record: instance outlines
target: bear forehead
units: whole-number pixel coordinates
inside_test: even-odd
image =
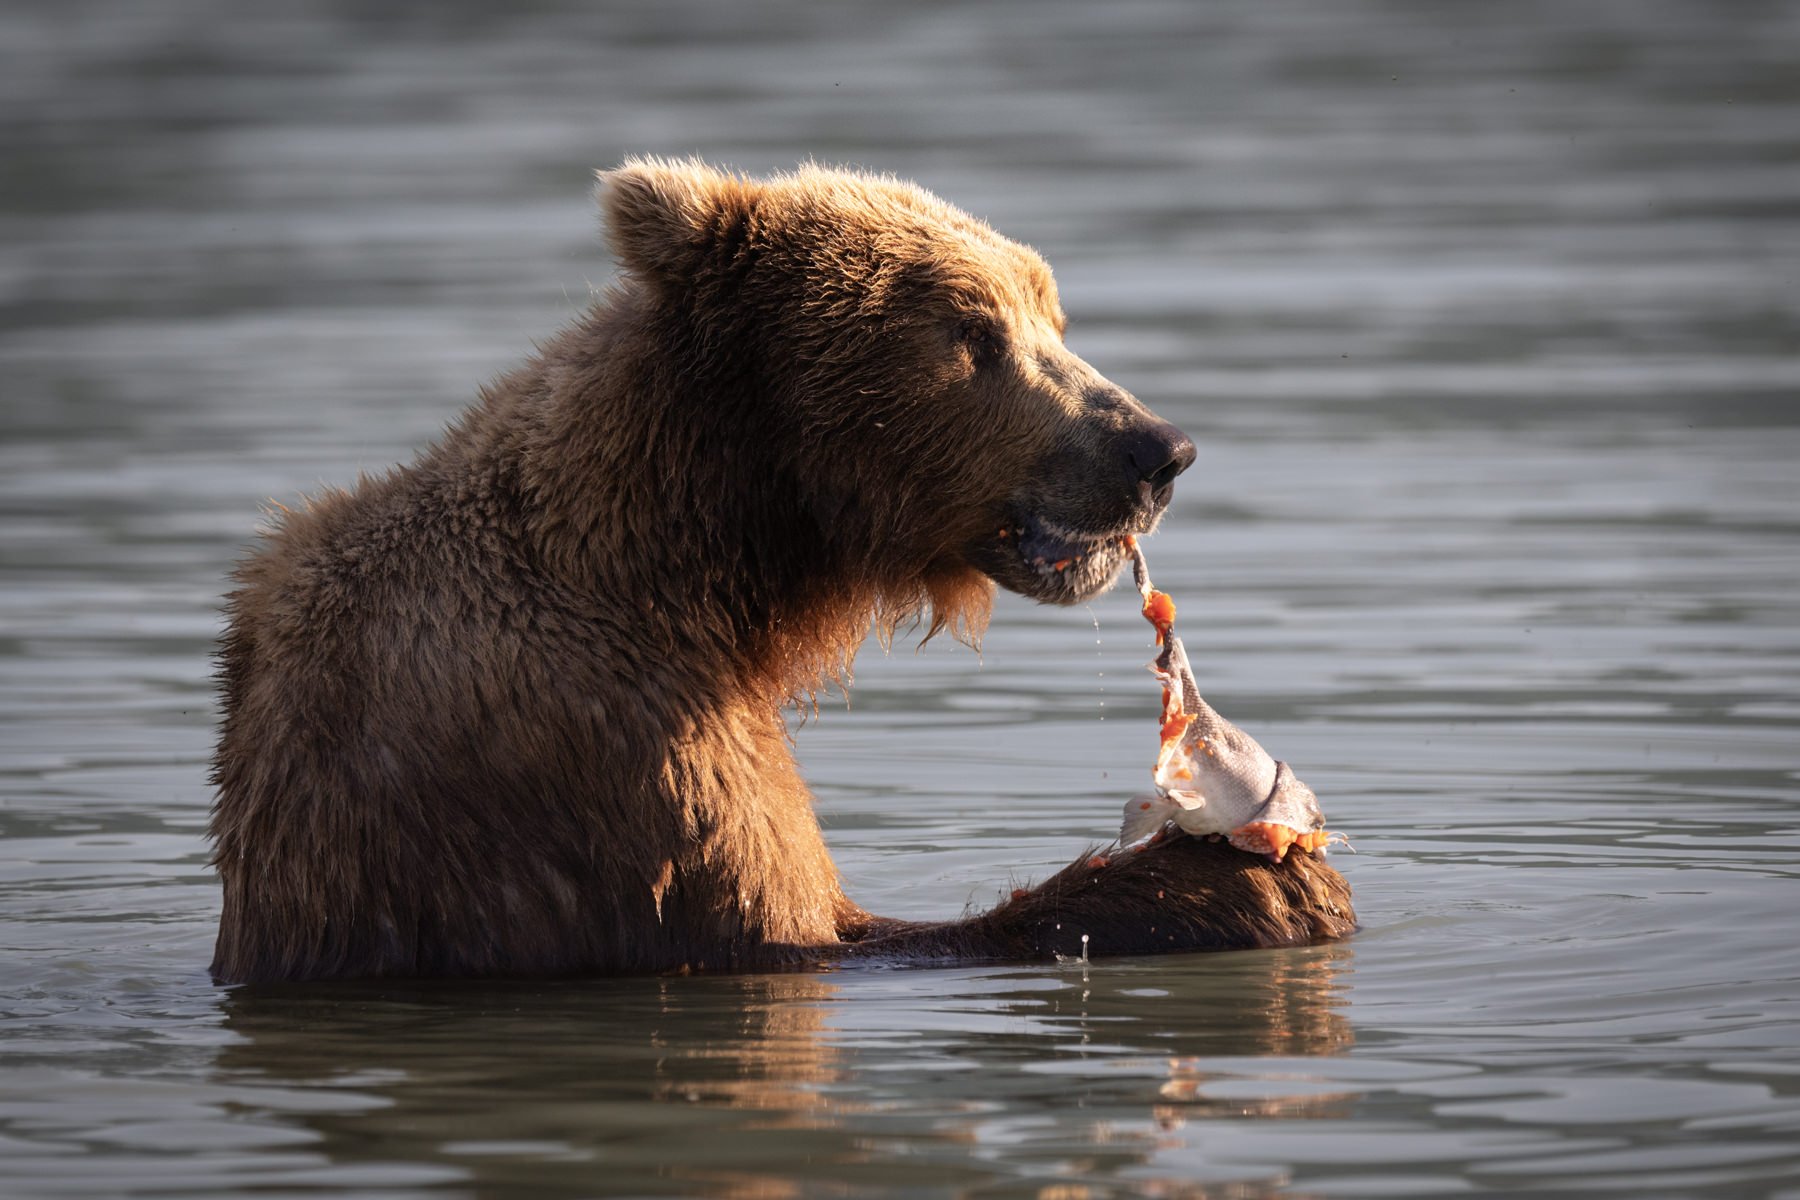
[[[926,283],[957,308],[998,311],[1036,310],[1060,328],[1063,319],[1054,278],[1048,265],[1036,251],[995,231],[989,225],[914,184],[894,177],[809,165],[766,182],[758,206],[765,221],[816,242],[815,251],[836,271],[861,262],[880,280],[899,278]]]

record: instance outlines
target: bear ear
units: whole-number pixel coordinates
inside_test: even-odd
[[[696,159],[674,160],[635,157],[614,170],[597,172],[600,204],[612,247],[627,270],[645,279],[678,285],[693,279],[706,261],[733,239],[741,239],[757,186],[752,181],[714,169]]]

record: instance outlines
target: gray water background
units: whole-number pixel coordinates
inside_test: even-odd
[[[1060,3],[258,6],[159,1],[7,4],[0,30],[0,1193],[7,1196],[1308,1195],[1800,1196],[1800,363],[1800,9],[1791,3]],[[263,505],[402,461],[608,278],[586,172],[634,152],[695,153],[757,172],[817,157],[911,176],[1042,250],[1057,268],[1076,351],[1194,435],[1201,452],[1150,552],[1214,702],[1301,769],[1357,852],[1339,855],[1366,927],[1352,942],[1307,950],[1007,967],[500,986],[219,990],[204,975],[219,899],[204,845],[218,594]],[[936,917],[979,906],[1108,836],[1123,798],[1145,784],[1155,734],[1146,632],[1123,593],[1078,610],[1046,610],[1003,595],[981,655],[951,644],[864,651],[851,707],[830,695],[796,740],[850,892],[877,912]]]

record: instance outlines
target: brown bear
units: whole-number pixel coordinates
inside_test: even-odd
[[[1066,349],[1056,287],[1041,257],[917,187],[894,179],[815,167],[757,181],[688,162],[636,160],[602,176],[601,202],[624,277],[577,321],[503,379],[415,462],[280,515],[260,549],[238,567],[219,657],[223,708],[211,833],[225,897],[213,975],[228,982],[368,977],[528,976],[784,966],[866,955],[916,960],[1044,957],[1090,945],[1105,954],[1295,944],[1346,934],[1354,925],[1346,884],[1324,861],[1298,852],[1279,864],[1183,835],[1106,863],[1085,859],[972,920],[925,925],[876,919],[845,897],[789,746],[781,708],[845,671],[867,632],[919,619],[972,640],[984,626],[995,583],[1042,603],[1080,603],[1109,586],[1126,560],[1126,537],[1151,530],[1195,451],[1188,439]]]

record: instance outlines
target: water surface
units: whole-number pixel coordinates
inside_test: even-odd
[[[1792,4],[1114,4],[402,7],[379,19],[320,2],[271,16],[195,1],[11,5],[0,19],[0,567],[0,1191],[28,1196],[790,1194],[1800,1196],[1800,469],[1800,9]],[[1151,551],[1213,701],[1302,771],[1357,850],[1340,856],[1366,929],[1350,943],[1304,950],[1006,967],[498,986],[215,989],[203,974],[219,903],[204,844],[218,594],[261,506],[403,460],[607,279],[586,172],[634,152],[697,153],[759,172],[817,156],[912,176],[1043,250],[1058,270],[1075,350],[1193,434],[1202,451]],[[1150,648],[1127,595],[1063,612],[1002,597],[983,649],[866,650],[849,707],[830,694],[795,736],[850,891],[872,910],[922,918],[978,907],[1106,837],[1154,749]]]

